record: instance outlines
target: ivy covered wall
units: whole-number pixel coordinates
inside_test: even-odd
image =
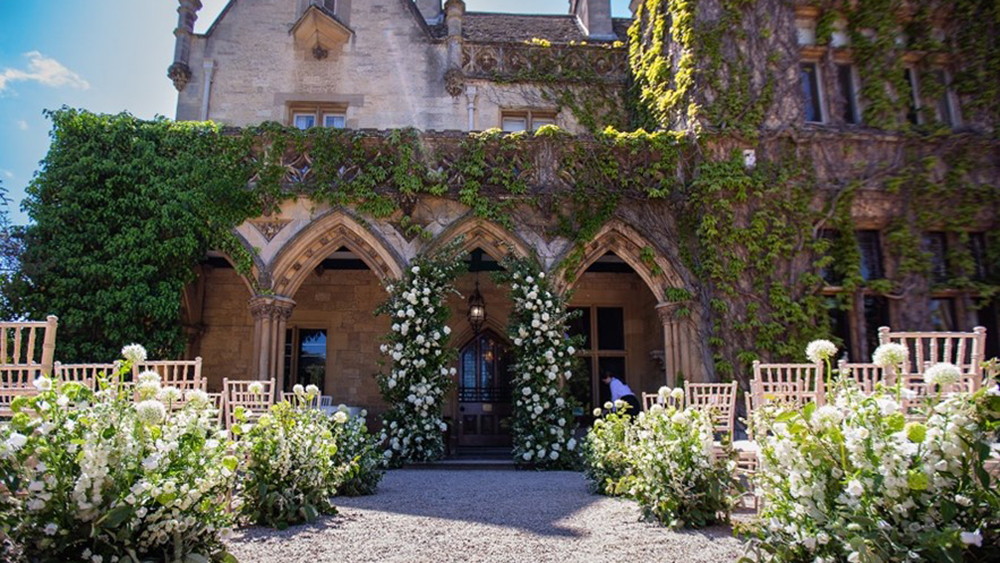
[[[232,231],[247,219],[279,211],[279,203],[295,196],[348,209],[364,220],[387,221],[408,242],[430,234],[411,212],[418,201],[437,198],[461,202],[477,216],[502,226],[531,228],[539,241],[564,240],[570,248],[551,269],[572,276],[588,242],[612,219],[630,226],[649,242],[641,257],[651,271],[670,267],[672,282],[657,292],[696,320],[708,378],[746,378],[749,364],[755,358],[796,360],[804,342],[829,330],[823,269],[836,271],[841,281],[837,296],[843,308],[856,308],[861,295],[880,295],[904,304],[894,321],[910,329],[928,329],[928,297],[945,285],[975,307],[986,303],[998,288],[1000,177],[993,125],[997,106],[979,98],[996,74],[995,32],[976,44],[961,27],[948,45],[955,60],[969,52],[969,64],[954,71],[967,130],[906,126],[895,107],[882,106],[872,93],[863,127],[803,127],[793,6],[774,0],[649,0],[639,3],[630,43],[631,84],[600,83],[592,95],[585,77],[567,84],[541,77],[508,77],[504,80],[540,81],[594,133],[576,137],[549,125],[532,134],[369,132],[317,129],[303,132],[269,124],[243,130],[92,114],[65,109],[54,113],[53,145],[25,205],[34,222],[25,232],[21,274],[12,300],[26,316],[61,315],[60,359],[67,361],[107,358],[125,341],[142,340],[164,357],[182,350],[180,293],[207,248],[223,250],[259,293],[273,292],[268,267]],[[879,38],[874,2],[864,8],[816,3],[818,41],[829,35],[825,28],[844,17],[852,34],[883,45],[867,54],[890,61],[900,55]],[[854,230],[882,231],[887,266],[882,279],[863,279]],[[950,279],[930,281],[931,257],[920,244],[926,231],[944,232],[961,243],[949,249]],[[955,5],[958,21],[983,32],[995,29],[988,2],[963,0]],[[986,232],[993,278],[973,275],[973,259],[965,242],[972,231]],[[898,68],[894,64],[864,71],[861,84],[893,84]],[[623,97],[630,117],[605,110]],[[896,14],[897,3],[888,1],[877,14]],[[619,130],[626,121],[648,129]]]

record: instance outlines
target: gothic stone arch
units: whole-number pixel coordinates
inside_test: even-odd
[[[346,212],[338,209],[321,216],[287,242],[275,258],[271,269],[274,294],[293,297],[310,272],[327,256],[342,247],[346,247],[359,256],[381,280],[398,279],[402,275],[403,262],[378,233],[365,226]]]
[[[670,287],[684,287],[683,281],[677,273],[670,262],[657,252],[652,244],[634,229],[619,221],[611,221],[605,225],[591,241],[584,246],[582,258],[573,270],[567,271],[560,281],[562,291],[571,289],[589,267],[606,253],[613,252],[622,260],[632,267],[653,293],[658,302],[667,302],[666,289]],[[643,249],[654,249],[652,255],[643,256]],[[565,255],[560,262],[565,262]]]
[[[470,212],[450,225],[433,239],[426,248],[426,252],[431,253],[460,237],[464,237],[461,250],[467,252],[480,248],[498,260],[504,257],[513,249],[516,255],[525,258],[532,256],[532,250],[529,244],[516,234],[499,225],[485,220],[474,215]]]

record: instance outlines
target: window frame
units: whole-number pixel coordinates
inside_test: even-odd
[[[549,125],[549,124],[558,126],[558,111],[554,109],[536,108],[529,108],[525,109],[500,109],[500,128],[506,133],[524,132],[529,133],[534,133],[540,126]],[[517,131],[509,131],[504,128],[504,121],[508,119],[523,119],[525,124],[525,129]],[[534,124],[536,119],[547,121],[543,125],[537,126]]]
[[[851,121],[844,120],[844,123],[851,126],[857,126],[862,124],[862,114],[860,102],[860,81],[856,65],[852,62],[847,61],[843,62],[835,62],[834,66],[837,72],[837,82],[838,92],[840,96],[845,98],[844,101],[850,105],[851,115]],[[849,82],[849,91],[845,94],[842,90],[841,71],[845,68],[847,69]]]
[[[584,412],[585,416],[592,409],[600,406],[601,390],[600,369],[600,359],[605,358],[621,358],[623,362],[625,373],[630,373],[628,354],[630,347],[628,332],[626,328],[626,323],[628,308],[622,304],[593,303],[585,305],[570,305],[568,309],[588,309],[590,316],[590,323],[588,329],[591,348],[578,350],[575,356],[590,364],[591,382],[591,399],[593,403]],[[623,350],[601,350],[598,340],[598,330],[597,310],[604,308],[622,309],[622,332]],[[627,385],[635,382],[626,381]]]
[[[295,122],[298,116],[312,115],[314,119],[314,123],[313,127],[325,127],[325,120],[328,115],[336,115],[343,116],[344,120],[344,128],[347,129],[347,117],[348,105],[344,103],[322,102],[292,102],[287,104],[288,122],[289,126],[297,127]]]
[[[913,125],[924,125],[924,120],[922,114],[923,107],[921,101],[919,85],[919,78],[916,67],[912,65],[906,65],[904,68],[904,80],[909,81],[910,95],[910,105],[905,120]],[[912,113],[914,119],[909,119]]]
[[[954,94],[952,87],[952,79],[951,75],[946,68],[939,68],[931,69],[931,74],[941,81],[942,95],[935,105],[935,110],[939,122],[952,129],[959,127],[961,125],[957,102],[957,98]],[[941,103],[945,104],[945,108],[946,115],[942,113]]]
[[[290,325],[286,327],[285,349],[281,351],[282,355],[281,360],[284,370],[283,387],[282,392],[290,392],[298,380],[302,342],[301,336],[303,331],[321,331],[325,333],[326,344],[324,374],[321,384],[316,385],[321,389],[321,394],[325,393],[326,378],[330,375],[329,369],[331,357],[330,344],[331,340],[329,327]]]
[[[816,109],[819,111],[818,120],[810,120],[808,117],[808,112],[804,110],[803,118],[804,122],[808,124],[821,125],[829,123],[828,113],[825,108],[826,102],[824,91],[824,87],[822,66],[819,61],[811,58],[801,59],[799,63],[799,77],[800,83],[805,72],[804,67],[810,65],[814,69],[813,74],[815,83]],[[806,101],[803,96],[803,109],[807,110],[807,106]],[[804,85],[799,84],[803,89],[799,94],[805,94]]]

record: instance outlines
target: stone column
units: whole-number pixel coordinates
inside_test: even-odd
[[[189,64],[192,38],[194,34],[194,26],[197,19],[197,12],[202,8],[201,0],[179,0],[178,15],[178,23],[174,32],[175,38],[175,50],[174,61],[168,69],[168,76],[173,82],[177,91],[182,91],[193,76]]]
[[[250,299],[249,306],[255,322],[254,335],[254,364],[253,371],[255,379],[266,380],[274,378],[279,386],[283,384],[283,370],[284,366],[283,357],[285,341],[285,330],[295,304],[290,298],[280,296],[258,295]]]
[[[684,308],[686,304],[682,302],[661,302],[655,308],[663,326],[664,334],[664,364],[666,385],[672,387],[676,386],[676,374],[681,369],[683,340],[682,335],[682,328],[677,316],[678,311]],[[690,378],[692,374],[685,374]]]

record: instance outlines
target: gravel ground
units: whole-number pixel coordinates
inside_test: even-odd
[[[642,562],[733,563],[742,549],[727,526],[689,532],[671,532],[659,526],[639,521],[639,510],[634,502],[589,494],[581,473],[555,472],[424,470],[395,470],[388,472],[375,496],[337,499],[340,515],[284,531],[250,528],[239,531],[230,542],[230,550],[242,563],[471,562],[588,562]]]

